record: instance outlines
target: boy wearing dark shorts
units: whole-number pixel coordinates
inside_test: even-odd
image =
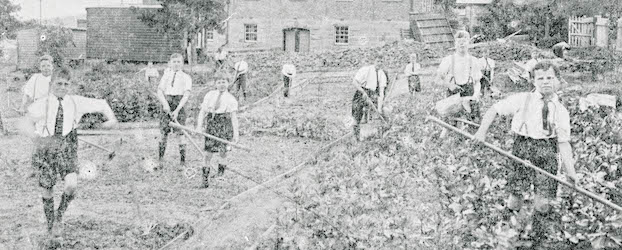
[[[243,96],[245,101],[247,97],[247,84],[248,76],[247,78],[248,70],[248,64],[244,60],[244,56],[237,56],[236,61],[234,65],[235,74],[233,88],[235,91],[237,99],[240,100]]]
[[[163,109],[160,120],[160,126],[161,140],[159,144],[159,168],[162,169],[164,164],[164,157],[167,144],[168,136],[171,132],[175,132],[179,146],[180,156],[180,162],[182,166],[185,165],[186,151],[186,146],[182,139],[183,133],[178,129],[171,128],[169,125],[170,122],[177,122],[183,126],[185,124],[186,114],[184,107],[189,98],[192,85],[192,80],[190,76],[181,70],[183,63],[183,57],[180,53],[175,53],[170,56],[169,67],[165,71],[160,81],[158,88],[157,95]]]
[[[489,109],[483,117],[481,126],[475,135],[475,140],[484,141],[487,131],[497,114],[504,115],[513,115],[511,129],[515,136],[512,153],[516,156],[529,161],[534,165],[554,175],[557,174],[558,163],[557,152],[561,155],[561,163],[565,168],[567,177],[572,184],[576,181],[576,176],[570,142],[570,123],[568,111],[560,102],[556,92],[560,85],[560,71],[555,65],[547,61],[537,62],[532,72],[533,80],[536,90],[532,92],[518,93],[498,102]],[[522,193],[530,189],[532,183],[535,188],[535,212],[532,220],[536,246],[540,246],[547,235],[551,234],[549,227],[559,222],[559,215],[551,214],[550,201],[556,198],[558,182],[543,175],[537,174],[534,170],[516,162],[512,162],[513,171],[508,177],[508,182],[506,186],[511,194],[507,206],[511,211],[519,211],[523,203]]]
[[[388,78],[384,70],[382,70],[383,65],[380,56],[382,55],[378,55],[375,60],[373,65],[364,66],[357,72],[353,80],[353,84],[360,86],[364,92],[357,90],[354,94],[352,102],[352,115],[355,121],[355,125],[353,127],[353,131],[356,139],[360,141],[360,125],[366,112],[371,110],[373,108],[367,99],[369,99],[376,107],[378,111],[382,110],[385,92],[388,82]]]
[[[296,74],[296,68],[293,64],[287,63],[282,66],[282,70],[284,85],[284,97],[288,97],[291,84]]]
[[[102,113],[107,117],[108,121],[104,123],[102,127],[113,127],[117,122],[112,110],[105,100],[89,98],[70,94],[72,85],[69,70],[61,69],[52,75],[49,95],[34,102],[28,109],[27,115],[19,126],[20,132],[32,138],[35,144],[35,148],[32,158],[32,164],[38,171],[39,186],[43,188],[42,198],[48,233],[52,233],[54,228],[61,230],[58,226],[54,226],[55,220],[59,226],[64,213],[67,209],[69,204],[74,198],[77,185],[77,158],[78,143],[76,129],[81,117],[88,113]],[[60,203],[55,215],[54,206],[53,189],[58,179],[58,174],[64,182],[64,190]],[[54,230],[55,235],[60,231]]]
[[[216,89],[209,92],[205,95],[197,120],[197,131],[204,131],[206,133],[231,142],[237,143],[239,138],[237,113],[238,107],[238,103],[234,96],[229,93],[227,89],[229,83],[224,74],[217,73],[215,77]],[[222,176],[227,165],[226,158],[230,148],[227,144],[205,137],[205,150],[206,152],[204,160],[205,165],[202,169],[203,179],[202,187],[205,188],[209,187],[209,174],[212,166],[211,162],[213,153],[219,153],[221,161],[218,164],[218,176]]]
[[[420,74],[421,66],[417,61],[418,57],[417,54],[414,53],[410,55],[410,63],[405,67],[404,72],[404,76],[407,77],[408,83],[409,91],[411,95],[415,92],[421,92],[421,82],[419,74]]]

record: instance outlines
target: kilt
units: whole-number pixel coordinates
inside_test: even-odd
[[[161,111],[160,124],[160,134],[167,136],[172,130],[179,134],[183,136],[183,132],[180,130],[169,126],[169,122],[173,121],[169,115]],[[181,95],[166,95],[165,97],[170,107],[171,112],[175,110],[179,104],[183,96]],[[182,108],[179,113],[177,119],[180,125],[185,125],[186,115],[185,108]]]
[[[462,88],[457,88],[453,90],[447,90],[447,96],[451,96],[459,93],[461,97],[468,96],[473,96],[474,92],[474,84],[472,80],[471,80],[466,84],[462,85],[458,85]],[[479,103],[472,101],[470,103],[471,113],[461,112],[465,114],[461,114],[465,116],[466,116],[467,119],[471,121],[478,121],[481,115],[481,112]],[[451,125],[455,125],[457,123],[453,122],[452,121]]]
[[[545,139],[537,139],[521,136],[516,136],[513,146],[512,154],[522,159],[529,161],[534,165],[556,176],[558,167],[557,148],[557,138]],[[516,195],[521,194],[521,192],[529,190],[533,183],[536,194],[540,194],[548,198],[552,198],[556,197],[558,183],[554,180],[536,172],[536,171],[517,162],[511,161],[511,171],[508,176],[508,182],[506,186],[509,192]]]
[[[77,130],[73,130],[67,136],[57,136],[59,135],[38,138],[36,144],[34,152],[32,156],[32,164],[38,172],[39,185],[44,188],[51,188],[57,183],[57,175],[60,175],[61,179],[64,179],[67,174],[77,172],[77,161],[78,157],[77,153],[78,149]]]
[[[231,141],[233,137],[233,126],[230,113],[208,113],[205,120],[206,128],[205,133],[209,134],[228,141]],[[205,137],[205,141],[204,148],[205,151],[214,153],[219,152],[226,152],[227,144]]]

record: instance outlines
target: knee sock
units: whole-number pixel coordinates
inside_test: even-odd
[[[68,194],[64,192],[62,196],[61,201],[57,210],[57,216],[56,218],[58,222],[61,222],[62,221],[62,217],[64,213],[67,209],[69,205],[69,203],[73,200],[75,196],[74,194],[68,195]]]
[[[226,165],[224,164],[218,164],[218,173],[219,175],[223,175],[226,168]]]
[[[186,146],[185,144],[181,144],[179,145],[180,151],[180,158],[181,164],[185,164],[186,160]]]
[[[48,231],[51,231],[53,227],[55,217],[54,216],[54,199],[53,197],[51,198],[42,198],[44,211],[47,222],[47,227]]]
[[[163,160],[165,154],[166,148],[166,141],[160,141],[159,144],[159,159],[160,161]]]

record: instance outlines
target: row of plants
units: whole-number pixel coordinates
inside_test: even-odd
[[[347,144],[318,159],[310,180],[295,183],[290,187],[296,198],[292,208],[282,210],[278,222],[278,230],[272,240],[264,242],[265,246],[296,247],[307,245],[335,248],[412,249],[512,249],[518,247],[529,247],[533,238],[531,234],[532,195],[527,196],[527,204],[520,214],[513,219],[508,219],[504,201],[508,195],[504,190],[509,159],[480,146],[472,145],[465,139],[455,135],[442,141],[437,138],[439,127],[425,121],[425,103],[407,103],[406,107],[424,107],[398,110],[392,118],[394,124],[384,138],[376,138],[361,144]],[[580,177],[579,186],[622,205],[618,190],[621,184],[619,165],[622,152],[621,140],[610,140],[619,137],[622,121],[610,108],[593,108],[586,112],[578,111],[578,96],[567,96],[564,100],[571,114],[573,151],[577,161],[575,166]],[[553,207],[560,220],[555,226],[559,233],[547,236],[547,242],[556,249],[618,249],[622,247],[622,219],[611,209],[563,186]],[[497,119],[490,132],[489,141],[500,148],[510,150],[512,142],[507,119]]]

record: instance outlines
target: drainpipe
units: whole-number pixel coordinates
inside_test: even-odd
[[[225,43],[222,45],[226,45],[229,43],[230,29],[230,25],[231,17],[226,23]],[[231,5],[232,5],[234,0],[228,0],[227,3],[227,17],[231,16]]]

